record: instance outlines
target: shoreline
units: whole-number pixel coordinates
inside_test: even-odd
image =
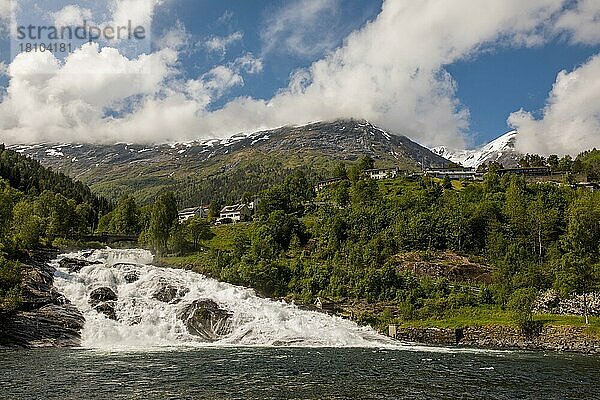
[[[585,333],[585,327],[577,326],[567,326],[545,325],[541,327],[540,331],[530,335],[523,334],[518,328],[512,326],[498,325],[473,326],[464,328],[406,327],[389,325],[387,335],[396,340],[407,341],[421,344],[460,348],[468,348],[498,350],[549,351],[560,353],[565,353],[563,352],[596,355],[600,354],[600,337]]]

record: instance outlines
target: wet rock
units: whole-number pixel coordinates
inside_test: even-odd
[[[178,287],[168,283],[165,280],[161,279],[158,282],[158,287],[152,295],[153,298],[162,302],[169,303],[178,303],[189,291],[189,289],[185,287]]]
[[[80,345],[80,336],[85,320],[82,314],[60,293],[53,286],[56,269],[49,264],[50,260],[57,256],[57,251],[41,250],[31,254],[27,260],[22,263],[23,275],[21,286],[22,303],[18,310],[13,312],[0,312],[0,346],[21,347],[72,347]]]
[[[96,265],[102,263],[99,261],[90,261],[83,259],[68,258],[64,258],[58,262],[61,268],[67,269],[71,273],[77,273],[83,268],[90,265]]]
[[[23,264],[23,277],[21,285],[21,293],[24,300],[20,310],[25,311],[31,311],[50,304],[61,305],[68,303],[65,297],[56,290],[53,285],[55,269],[47,264],[37,265],[29,265]]]
[[[219,308],[218,304],[212,300],[208,299],[201,299],[195,301],[184,308],[178,313],[178,317],[183,321],[189,333],[200,337],[206,341],[210,342],[218,340],[222,336],[229,334],[232,330],[231,321],[231,313],[223,309]]]
[[[133,268],[137,267],[137,264],[131,263],[114,263],[116,264],[111,265],[116,268]]]
[[[111,289],[107,287],[101,287],[93,290],[90,294],[89,303],[97,312],[105,315],[109,319],[113,320],[117,320],[115,308],[116,302],[118,298],[115,292]]]
[[[94,308],[97,312],[103,314],[109,319],[117,321],[117,317],[115,309],[115,302],[111,301],[106,301],[108,302],[103,302],[96,305]]]
[[[58,305],[50,304],[33,311],[23,311],[7,314],[0,314],[0,345],[19,347],[74,347],[80,345],[80,334],[85,322],[83,315],[72,304]]]
[[[137,271],[129,271],[124,274],[124,280],[128,283],[133,283],[139,280],[140,275],[139,274]]]
[[[114,291],[107,287],[101,287],[93,290],[90,295],[89,303],[94,307],[100,303],[110,301],[116,301],[118,298]]]

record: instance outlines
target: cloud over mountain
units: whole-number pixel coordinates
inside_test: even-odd
[[[184,140],[212,136],[222,136],[238,132],[345,117],[366,118],[389,130],[405,134],[424,144],[463,146],[469,123],[469,112],[456,96],[457,83],[443,67],[459,60],[476,56],[480,51],[499,46],[529,46],[566,32],[574,41],[597,40],[584,23],[590,24],[588,13],[595,3],[565,9],[566,0],[500,0],[483,2],[476,0],[402,2],[387,0],[376,18],[348,36],[342,46],[306,67],[292,72],[288,85],[269,98],[238,97],[215,110],[208,107],[230,91],[243,85],[245,74],[259,74],[268,60],[245,53],[234,61],[212,67],[193,79],[182,77],[178,47],[169,45],[175,41],[159,38],[160,50],[135,57],[126,57],[116,49],[85,46],[61,61],[49,55],[21,54],[10,65],[8,90],[0,105],[0,140],[10,142],[65,141],[117,141],[150,142]],[[137,18],[151,18],[157,7],[165,7],[165,1],[143,0],[141,5],[128,7],[115,3],[112,20],[121,21],[130,13]],[[548,104],[559,104],[567,95],[558,94],[578,92],[582,89],[557,89],[556,84]],[[319,12],[334,13],[336,1],[321,1],[311,17],[318,19]],[[525,114],[514,114],[510,120],[521,128],[537,124]],[[578,126],[593,130],[594,125],[585,120]],[[553,105],[544,119],[558,112]],[[279,37],[287,31],[275,29],[274,37]],[[214,48],[220,51],[222,47],[215,42]]]

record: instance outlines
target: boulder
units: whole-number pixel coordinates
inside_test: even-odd
[[[139,274],[137,271],[129,271],[124,274],[124,279],[128,284],[133,283],[139,280],[140,275]]]
[[[94,307],[102,302],[112,301],[116,301],[118,298],[114,291],[107,287],[101,287],[93,290],[90,295],[89,303]]]
[[[29,311],[37,309],[49,304],[61,305],[68,303],[65,297],[56,290],[53,286],[55,269],[48,265],[29,265],[23,264],[23,278],[21,284],[21,293],[24,300],[20,310],[25,311]]]
[[[107,287],[101,287],[93,290],[90,294],[89,303],[97,312],[105,315],[109,319],[113,320],[117,320],[115,305],[118,298],[115,292],[111,289]]]
[[[188,305],[178,312],[178,316],[184,323],[189,333],[193,335],[198,336],[208,342],[212,342],[218,340],[222,336],[229,334],[232,330],[231,321],[231,313],[220,308],[217,303],[209,299],[199,299]]]
[[[64,258],[58,262],[61,268],[67,269],[71,273],[77,273],[83,268],[90,265],[95,265],[103,263],[99,261],[90,261],[83,259],[68,258]]]
[[[115,302],[111,301],[106,301],[108,302],[102,302],[96,305],[94,308],[97,312],[103,314],[109,319],[117,321],[117,317],[115,309]]]
[[[185,287],[178,287],[171,284],[167,282],[163,279],[158,280],[158,286],[152,295],[153,298],[162,302],[175,304],[179,302],[189,291],[189,289]]]

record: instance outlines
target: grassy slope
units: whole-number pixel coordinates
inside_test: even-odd
[[[255,193],[283,180],[290,170],[301,168],[308,172],[308,178],[315,182],[322,179],[329,178],[334,167],[341,160],[315,151],[298,151],[293,153],[276,151],[266,153],[255,149],[245,149],[231,155],[215,157],[207,162],[192,162],[185,160],[147,165],[142,163],[119,165],[101,165],[78,176],[81,180],[90,185],[95,192],[112,199],[117,199],[126,194],[132,194],[143,204],[153,201],[157,194],[165,190],[174,190],[186,206],[196,205],[201,202],[208,203],[212,200],[237,201],[245,191]],[[377,160],[377,167],[388,167],[399,165],[391,158]],[[408,169],[416,169],[415,165],[406,161],[398,166]]]

